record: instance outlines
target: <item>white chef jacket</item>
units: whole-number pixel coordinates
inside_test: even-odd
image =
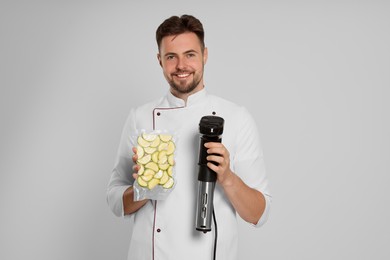
[[[205,233],[195,230],[195,213],[196,209],[199,142],[199,123],[202,116],[209,115],[216,115],[222,117],[225,121],[222,142],[230,153],[231,168],[247,185],[260,191],[265,196],[266,208],[264,213],[259,221],[255,226],[260,226],[265,223],[268,217],[271,198],[269,190],[257,128],[253,119],[244,107],[239,106],[221,98],[208,94],[204,89],[188,97],[187,102],[174,96],[170,92],[160,99],[131,110],[124,127],[121,138],[117,158],[107,190],[107,202],[116,216],[124,216],[123,203],[123,192],[133,184],[132,169],[133,163],[132,158],[133,154],[130,139],[130,135],[138,130],[167,130],[176,133],[175,170],[175,176],[176,184],[170,195],[164,200],[150,201],[137,211],[131,215],[132,230],[128,259],[135,260],[211,260],[213,255],[214,235],[214,223],[211,232]],[[224,193],[223,189],[217,183],[214,195],[214,208],[216,216],[218,233],[217,250],[216,258],[220,260],[238,260],[238,238],[236,212]]]

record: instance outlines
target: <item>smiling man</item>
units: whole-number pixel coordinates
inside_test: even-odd
[[[158,51],[157,58],[170,87],[166,96],[131,110],[123,130],[116,161],[108,187],[107,196],[108,204],[116,216],[132,216],[132,231],[128,259],[141,260],[145,259],[188,260],[209,259],[238,260],[238,244],[237,215],[255,227],[259,227],[265,223],[268,217],[271,200],[257,128],[254,120],[245,108],[206,92],[203,79],[204,68],[209,53],[205,46],[203,26],[199,20],[189,15],[170,17],[159,26],[156,32]],[[142,129],[150,131],[157,130],[166,130],[175,132],[178,136],[175,166],[177,184],[165,200],[150,200],[134,201],[133,183],[138,177],[139,166],[135,163],[137,159],[136,151],[131,145],[129,135]],[[213,232],[203,233],[195,230],[196,193],[199,143],[193,140],[199,140],[199,120],[206,115],[216,115],[225,119],[223,143],[209,142],[205,144],[209,157],[207,166],[217,174],[217,184],[214,196],[214,207],[216,219],[213,228],[218,234]]]
[[[158,59],[163,70],[164,75],[170,86],[172,94],[185,100],[190,95],[204,88],[203,79],[204,66],[207,60],[207,49],[200,42],[197,35],[191,32],[187,32],[177,35],[166,36],[162,39],[159,48]]]

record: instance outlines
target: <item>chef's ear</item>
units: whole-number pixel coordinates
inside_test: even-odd
[[[161,57],[160,53],[157,53],[157,58],[161,67],[162,67],[162,64]]]
[[[208,49],[206,46],[203,51],[203,64],[206,64],[208,57]]]

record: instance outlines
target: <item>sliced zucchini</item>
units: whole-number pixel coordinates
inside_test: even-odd
[[[156,148],[157,147],[158,147],[161,141],[159,137],[157,135],[156,138],[150,143],[150,147]]]
[[[151,143],[142,138],[142,136],[139,136],[137,140],[138,143],[141,147],[146,148],[144,147],[149,147]]]
[[[159,152],[157,151],[153,153],[151,159],[152,157],[152,161],[156,163],[158,163],[158,160]]]
[[[170,166],[169,167],[167,170],[167,171],[168,174],[171,178],[173,174],[173,168],[174,167]]]
[[[167,150],[168,144],[169,143],[163,142],[162,141],[158,147],[158,151],[160,151]]]
[[[160,180],[158,179],[153,179],[149,181],[148,184],[148,189],[152,190],[150,189],[152,189],[157,185],[158,185]]]
[[[138,159],[137,162],[140,164],[145,164],[147,163],[151,160],[151,156],[152,155],[148,154],[144,156],[143,157]]]
[[[158,149],[154,147],[147,147],[143,149],[145,153],[150,154],[152,154]]]
[[[167,146],[166,153],[168,155],[169,155],[173,154],[175,150],[175,146],[174,142],[170,141],[169,141]]]
[[[160,169],[154,176],[155,179],[161,179],[162,175],[163,177],[163,173]]]
[[[172,135],[166,134],[160,134],[159,136],[161,140],[161,141],[166,142],[170,141],[172,139]]]
[[[137,164],[141,166],[138,172],[138,176],[137,181],[140,186],[145,188],[152,189],[158,185],[162,185],[164,189],[171,189],[174,185],[173,173],[175,145],[172,139],[172,135],[166,134],[159,134],[161,135],[154,134],[142,133],[137,140],[137,149],[136,153],[138,157]]]
[[[172,154],[168,156],[168,162],[172,167],[174,164],[174,158],[173,154]]]
[[[139,176],[143,175],[145,169],[143,165],[141,163],[140,168],[137,173]]]
[[[163,185],[163,188],[168,189],[172,188],[174,184],[174,181],[172,177],[169,177],[168,181]]]
[[[149,142],[150,142],[154,141],[157,137],[157,135],[155,134],[151,134],[143,133],[142,135],[143,139]]]
[[[145,166],[145,168],[150,169],[151,169],[155,172],[157,172],[159,169],[158,165],[154,162],[152,161],[150,162],[148,162]]]
[[[148,185],[149,184],[140,177],[138,177],[137,180],[138,184],[142,187],[147,187]]]
[[[160,164],[164,164],[168,161],[167,152],[165,151],[161,151],[158,156],[158,163]]]
[[[144,148],[143,150],[142,146],[138,145],[136,149],[136,153],[139,159],[143,157],[144,155]]]
[[[159,168],[162,170],[167,170],[170,165],[167,163],[163,163],[165,164],[159,164]]]
[[[164,185],[169,179],[169,175],[168,175],[167,171],[164,171],[159,183],[160,185]]]
[[[143,175],[139,177],[142,178],[144,181],[149,182],[152,178],[153,180],[153,178],[155,174],[156,173],[149,169],[146,169]]]

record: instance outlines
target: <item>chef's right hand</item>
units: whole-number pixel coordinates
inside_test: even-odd
[[[133,170],[133,178],[136,179],[138,178],[138,174],[137,174],[140,168],[140,167],[137,163],[138,158],[137,151],[136,147],[133,147],[132,150],[134,154],[132,157],[133,163],[134,161]]]

